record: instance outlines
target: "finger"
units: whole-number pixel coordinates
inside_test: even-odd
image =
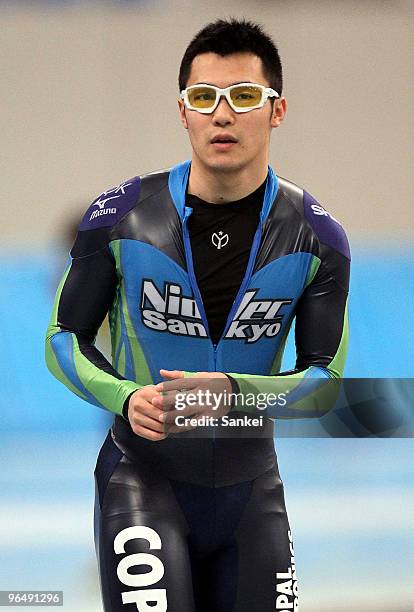
[[[152,386],[144,387],[130,396],[128,404],[128,408],[135,407],[133,408],[139,407],[144,404],[148,402],[152,406],[151,401],[154,396],[160,395],[160,393],[155,390],[155,386],[153,384]]]
[[[163,410],[156,406],[152,404],[152,403],[141,398],[140,403],[133,405],[132,415],[133,419],[136,414],[142,414],[154,420],[159,421],[159,417],[163,412]]]
[[[153,419],[149,417],[144,414],[136,413],[131,420],[133,425],[138,426],[157,432],[162,433],[166,433],[166,427],[164,423],[158,420]]]
[[[159,391],[156,390],[155,385],[150,385],[152,386],[144,387],[140,390],[138,398],[134,398],[134,394],[132,397],[133,400],[139,401],[143,399],[149,402],[151,402],[152,398],[155,396],[159,395]]]
[[[158,419],[163,423],[172,424],[170,423],[175,423],[175,419],[178,417],[185,417],[183,418],[192,417],[197,417],[201,416],[206,407],[203,406],[192,406],[186,408],[182,410],[172,410],[167,412],[163,412]]]
[[[180,370],[172,370],[160,369],[160,373],[164,378],[171,379],[184,378],[184,371]]]
[[[162,393],[166,391],[172,391],[177,390],[177,391],[193,389],[197,387],[199,381],[193,378],[180,378],[176,379],[162,382],[156,385],[155,388],[156,391]]]
[[[181,391],[164,391],[163,394],[153,398],[152,403],[155,407],[163,411],[169,411],[174,409],[181,410],[187,407],[186,400],[186,394]]]
[[[181,414],[185,411],[185,414],[191,413],[206,407],[198,403],[197,395],[191,390],[184,391],[180,390],[180,391],[173,390],[164,392],[159,397],[154,397],[152,401],[153,405],[165,412],[176,410]]]
[[[151,429],[146,428],[139,425],[134,433],[139,436],[155,442],[160,441],[168,437],[168,432],[162,432],[164,433],[157,432]]]

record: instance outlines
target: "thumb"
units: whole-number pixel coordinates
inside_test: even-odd
[[[180,370],[172,370],[160,369],[160,373],[163,378],[169,379],[171,380],[179,378],[184,378],[184,372]]]

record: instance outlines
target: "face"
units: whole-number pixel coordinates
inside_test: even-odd
[[[272,129],[279,126],[285,114],[286,102],[284,98],[276,99],[273,108],[270,99],[260,108],[244,113],[237,113],[229,105],[223,96],[212,114],[203,114],[185,108],[183,101],[179,100],[180,119],[188,132],[193,151],[193,161],[200,164],[213,171],[220,172],[237,172],[249,167],[253,169],[267,167],[270,135]],[[214,53],[205,53],[195,57],[193,61],[187,87],[198,83],[211,84],[220,88],[224,88],[237,83],[250,82],[270,87],[270,84],[264,76],[261,59],[256,55],[248,53],[238,53],[223,57]],[[227,137],[235,141],[230,144],[221,144],[213,142],[218,136]]]

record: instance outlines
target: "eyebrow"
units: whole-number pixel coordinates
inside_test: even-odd
[[[248,80],[240,80],[236,82],[234,82],[226,86],[227,87],[232,87],[230,86],[237,85],[243,83],[247,83],[256,84],[252,81]],[[198,85],[203,84],[211,86],[218,87],[218,86],[212,83],[210,83],[206,81],[200,81],[196,83],[194,83],[194,85]]]

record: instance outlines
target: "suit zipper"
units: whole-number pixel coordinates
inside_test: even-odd
[[[213,349],[213,371],[217,371],[217,356],[218,346],[220,342],[225,335],[242,300],[246,288],[250,280],[254,265],[262,233],[262,216],[260,216],[260,221],[254,237],[252,246],[246,271],[238,292],[228,316],[222,335],[217,343],[212,343]],[[207,318],[205,312],[200,292],[195,275],[191,246],[188,230],[188,219],[192,213],[192,209],[186,206],[183,221],[183,234],[185,258],[190,281],[196,303],[205,329],[211,343]],[[215,429],[213,427],[213,444],[215,443],[216,435]]]
[[[248,263],[245,274],[242,281],[238,292],[228,315],[225,326],[218,342],[214,347],[216,352],[218,345],[225,336],[238,309],[243,298],[246,288],[250,282],[261,238],[262,232],[262,222],[261,219],[254,237]]]
[[[262,222],[262,217],[260,217],[260,221],[254,237],[252,246],[246,271],[238,292],[228,315],[224,329],[217,343],[212,343],[213,347],[213,355],[214,371],[217,371],[217,354],[218,346],[225,335],[242,300],[247,286],[250,281],[258,250],[261,238],[263,225]],[[190,282],[198,309],[205,329],[211,342],[207,318],[205,312],[200,292],[195,275],[191,247],[188,230],[188,219],[192,212],[191,208],[185,206],[185,212],[183,220],[183,230],[184,248],[186,261]]]

